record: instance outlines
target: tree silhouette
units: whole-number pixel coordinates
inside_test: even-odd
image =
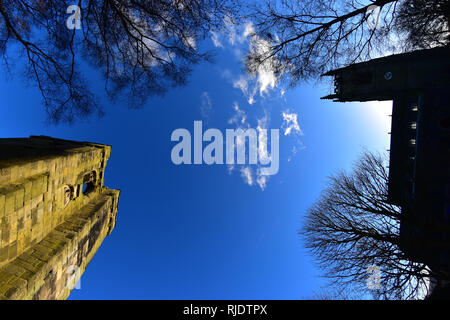
[[[383,157],[366,151],[356,164],[352,173],[341,172],[330,177],[327,187],[318,200],[308,209],[302,229],[300,233],[305,240],[306,246],[315,257],[321,269],[325,271],[325,275],[341,293],[344,289],[359,293],[362,296],[370,294],[383,299],[409,299],[422,298],[426,295],[430,277],[437,277],[425,264],[411,261],[401,249],[400,228],[401,212],[399,208],[389,203],[387,186],[388,174]],[[375,271],[379,272],[379,286],[367,284]]]
[[[342,0],[268,0],[265,4],[253,7],[252,16],[255,22],[255,38],[261,43],[260,50],[254,50],[249,53],[246,60],[246,67],[250,73],[256,72],[261,65],[270,66],[279,77],[285,79],[293,86],[301,80],[308,80],[334,68],[391,53],[398,53],[411,50],[445,45],[449,44],[449,29],[450,9],[449,0],[378,0],[374,1]]]
[[[24,57],[26,66],[25,75],[40,89],[50,123],[70,122],[102,111],[88,85],[82,70],[82,63],[87,62],[101,71],[105,80],[105,89],[111,99],[125,98],[131,108],[140,107],[151,96],[164,94],[168,88],[185,84],[193,64],[210,59],[212,54],[205,52],[200,52],[197,47],[197,41],[207,35],[209,31],[221,25],[224,17],[236,11],[238,7],[234,1],[201,0],[79,0],[75,2],[62,0],[26,0],[8,1],[0,0],[0,52],[4,69],[12,73],[12,66],[15,57]],[[76,4],[82,12],[73,12],[70,6]]]

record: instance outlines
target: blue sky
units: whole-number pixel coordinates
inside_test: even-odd
[[[215,64],[206,63],[196,66],[187,86],[173,89],[164,97],[152,99],[139,110],[128,110],[125,103],[110,103],[103,94],[101,78],[96,72],[86,69],[86,74],[105,107],[106,116],[69,125],[47,126],[39,92],[34,87],[26,87],[20,76],[0,79],[1,108],[0,137],[26,137],[30,135],[44,135],[73,140],[90,141],[112,145],[112,154],[107,166],[105,181],[107,187],[122,189],[116,228],[105,240],[81,279],[81,290],[74,290],[70,299],[306,299],[326,284],[307,253],[298,234],[305,211],[319,196],[329,175],[341,169],[349,169],[364,149],[383,152],[389,148],[389,140],[391,103],[352,103],[340,104],[319,99],[331,91],[330,84],[302,84],[294,89],[285,90],[270,73],[263,73],[254,78],[245,75],[241,62],[242,55],[250,46],[243,27],[236,29],[232,36],[221,34],[196,45],[216,51]],[[222,131],[236,128],[237,122],[253,128],[262,123],[269,129],[281,129],[279,173],[263,183],[258,183],[255,168],[251,166],[230,168],[225,165],[173,165],[170,155],[175,143],[170,140],[171,133],[177,128],[185,128],[192,132],[195,120],[203,120],[203,129],[216,128]]]

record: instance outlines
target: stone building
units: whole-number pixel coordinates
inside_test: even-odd
[[[111,152],[110,146],[93,143],[70,141],[41,136],[33,136],[29,138],[0,139],[0,299],[66,299],[105,238],[115,227],[120,191],[104,187],[104,179],[106,164]]]
[[[409,255],[412,260],[423,262],[436,270],[450,270],[450,47],[437,48],[390,56],[352,65],[328,72],[326,76],[333,76],[335,85],[334,93],[323,98],[341,102],[352,101],[393,100],[388,190],[389,201],[402,208],[402,217],[400,233],[403,251]]]

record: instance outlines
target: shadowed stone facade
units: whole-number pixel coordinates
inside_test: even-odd
[[[92,143],[63,140],[40,136],[33,136],[29,138],[0,139],[0,299],[66,299],[106,236],[110,234],[115,225],[120,191],[104,188],[104,177],[106,164],[111,152],[111,146]]]
[[[450,268],[450,47],[447,46],[385,57],[351,65],[344,68],[330,71],[326,75],[334,77],[335,88],[333,94],[323,97],[339,102],[354,101],[393,100],[391,139],[389,167],[388,196],[391,203],[400,206],[402,210],[400,233],[401,247],[411,260],[425,263],[434,270],[448,272]]]

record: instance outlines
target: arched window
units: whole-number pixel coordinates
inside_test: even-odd
[[[82,193],[85,195],[90,193],[96,189],[97,181],[97,176],[96,171],[92,171],[84,176],[83,178],[83,182]]]
[[[73,186],[70,186],[68,185],[64,187],[64,207],[68,205],[70,201],[74,199],[75,195],[74,194],[74,190]]]

